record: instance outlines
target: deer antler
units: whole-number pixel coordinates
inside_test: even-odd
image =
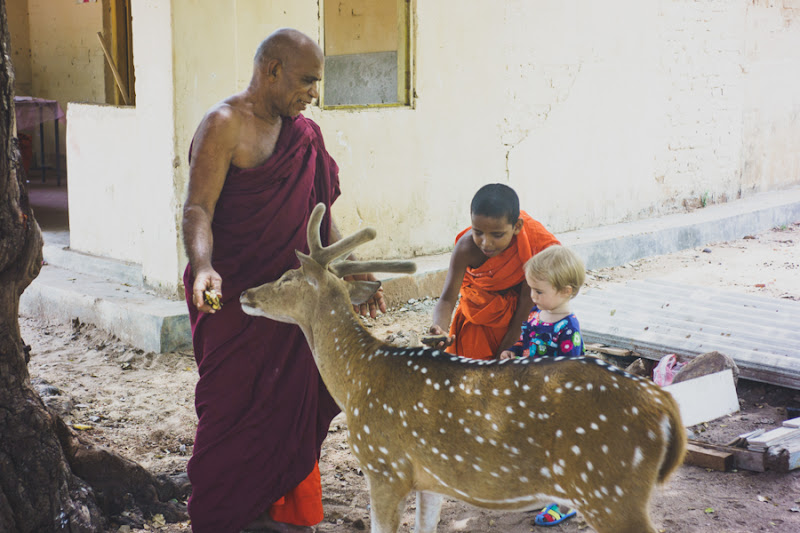
[[[359,246],[375,238],[377,232],[372,228],[365,228],[326,247],[321,246],[320,228],[326,206],[321,202],[315,206],[309,219],[307,230],[307,238],[311,257],[324,268],[327,268],[340,277],[371,272],[412,273],[416,272],[416,264],[410,261],[395,261],[387,260],[365,261],[338,261],[334,263],[337,259],[351,252]]]

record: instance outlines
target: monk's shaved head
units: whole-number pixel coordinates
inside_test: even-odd
[[[307,53],[312,53],[321,59],[323,56],[322,52],[317,43],[303,33],[297,30],[289,28],[283,28],[277,30],[270,35],[259,45],[254,58],[254,64],[256,68],[267,65],[268,62],[274,59],[278,60],[282,65],[289,65],[294,61],[298,54]]]

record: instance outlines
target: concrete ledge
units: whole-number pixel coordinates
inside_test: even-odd
[[[52,321],[68,322],[75,319],[92,324],[115,335],[118,339],[143,350],[157,353],[191,348],[190,326],[185,302],[167,300],[148,293],[137,287],[128,286],[101,278],[63,269],[46,264],[38,276],[22,295],[20,302],[20,314],[45,318]]]
[[[570,247],[584,259],[587,269],[594,269],[615,266],[646,257],[665,254],[712,243],[740,239],[749,234],[759,233],[775,227],[800,221],[800,188],[757,194],[748,198],[724,204],[714,205],[687,213],[681,213],[633,222],[580,230],[556,235],[563,244]]]
[[[69,249],[69,232],[46,232],[44,236],[43,257],[47,264],[75,272],[103,278],[119,283],[139,287],[144,287],[142,265],[83,253]]]

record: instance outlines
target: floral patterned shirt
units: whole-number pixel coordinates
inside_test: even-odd
[[[526,322],[523,323],[520,339],[509,349],[518,357],[532,357],[561,356],[576,357],[584,354],[584,347],[580,331],[579,323],[574,314],[570,314],[557,322],[553,323],[544,322],[540,320],[541,311],[534,305]]]

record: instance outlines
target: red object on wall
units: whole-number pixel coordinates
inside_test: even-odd
[[[18,134],[19,144],[21,155],[22,163],[26,176],[29,176],[33,157],[32,141],[32,137],[24,133],[20,132]]]

